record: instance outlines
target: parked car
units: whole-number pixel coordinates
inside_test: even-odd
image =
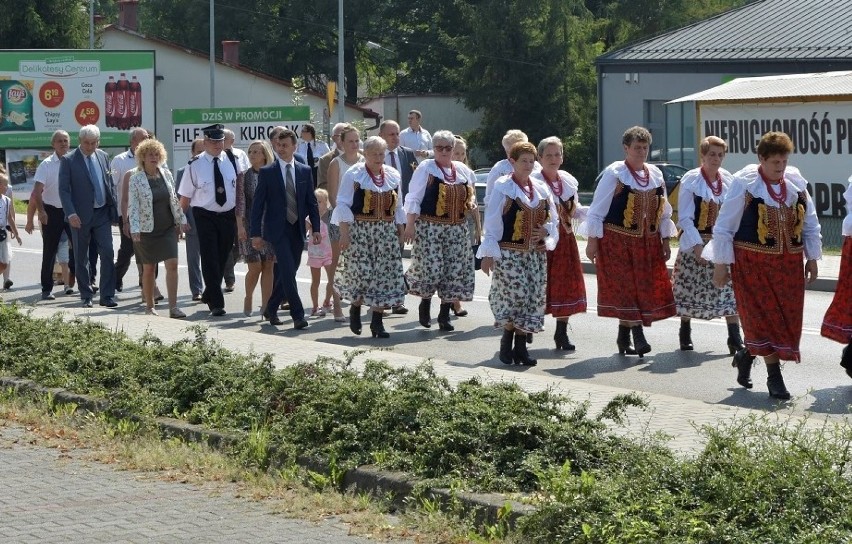
[[[484,199],[487,186],[487,178],[491,168],[481,168],[474,171],[476,178],[475,187],[477,203],[480,208],[484,211]]]

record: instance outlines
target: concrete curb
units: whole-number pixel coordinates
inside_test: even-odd
[[[386,471],[371,465],[364,465],[344,472],[340,484],[340,489],[367,493],[388,499],[395,508],[403,510],[412,505],[412,499],[425,496],[438,501],[446,508],[455,503],[461,503],[473,516],[476,525],[495,524],[502,520],[513,526],[522,516],[535,512],[535,507],[510,499],[503,494],[459,492],[444,488],[432,488],[422,485],[422,481],[406,473],[394,471]],[[16,394],[32,396],[51,395],[54,402],[61,404],[75,404],[80,408],[93,413],[105,413],[140,421],[142,417],[113,410],[107,400],[58,388],[48,388],[28,379],[0,376],[0,387],[12,389]],[[159,417],[151,421],[164,438],[178,438],[186,442],[207,444],[210,448],[227,455],[247,437],[244,433],[227,433],[213,430],[172,418]],[[299,455],[296,462],[303,468],[323,474],[330,474],[332,467],[327,463]],[[277,448],[270,446],[268,452],[272,467],[279,468],[283,465],[283,459]],[[512,508],[504,517],[502,512],[507,504]]]

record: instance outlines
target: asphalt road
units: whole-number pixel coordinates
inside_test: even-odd
[[[654,350],[643,359],[633,356],[619,356],[615,344],[617,321],[597,317],[595,312],[596,284],[594,276],[586,275],[589,312],[571,318],[569,335],[578,350],[570,354],[553,350],[553,319],[547,318],[545,332],[535,336],[530,355],[539,359],[538,367],[517,368],[517,372],[533,372],[562,378],[699,400],[710,403],[756,408],[772,407],[765,390],[765,369],[760,365],[752,372],[756,387],[748,392],[737,385],[726,345],[727,332],[723,321],[693,322],[694,352],[678,351],[678,318],[668,319],[646,329],[646,336]],[[416,312],[418,300],[408,297],[409,314],[386,317],[385,324],[392,337],[386,340],[371,339],[365,321],[364,334],[358,338],[350,332],[346,323],[335,323],[331,317],[309,319],[311,327],[299,333],[300,338],[352,347],[387,346],[406,354],[445,361],[449,364],[470,367],[503,367],[496,357],[499,340],[487,300],[490,278],[477,271],[475,299],[465,305],[470,315],[453,320],[456,330],[448,333],[440,332],[435,322],[439,303],[433,302],[433,328],[425,329],[417,323]],[[785,363],[783,371],[788,388],[799,400],[795,411],[834,415],[848,415],[852,402],[852,383],[838,363],[842,346],[821,337],[818,330],[833,293],[808,291],[806,295],[801,364]],[[190,301],[185,266],[180,267],[179,299],[189,321],[203,322],[215,327],[243,328],[268,334],[271,343],[280,334],[292,335],[291,322],[285,312],[281,314],[284,324],[277,328],[262,324],[257,314],[247,318],[242,314],[245,265],[237,264],[237,289],[226,296],[227,316],[208,319],[206,306]],[[32,235],[24,235],[24,247],[15,250],[12,267],[13,289],[2,293],[4,299],[62,308],[79,305],[79,296],[58,295],[54,302],[39,302],[38,278],[41,256],[41,239],[37,232]],[[117,294],[119,312],[143,312],[139,289],[135,286]],[[299,272],[299,284],[305,306],[310,307],[310,272],[303,262]],[[132,287],[133,266],[123,282]],[[259,289],[255,294],[255,309],[259,304]],[[184,249],[181,244],[178,255],[183,259]],[[168,315],[164,304],[161,316]],[[164,292],[163,277],[158,282]]]

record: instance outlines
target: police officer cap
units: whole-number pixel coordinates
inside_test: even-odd
[[[207,127],[202,128],[202,132],[206,138],[210,139],[215,141],[224,140],[225,136],[224,129],[224,125],[220,124],[215,124]]]

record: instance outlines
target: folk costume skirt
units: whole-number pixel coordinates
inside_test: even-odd
[[[494,261],[493,275],[489,295],[489,301],[495,321],[495,327],[502,328],[509,323],[517,330],[528,333],[536,333],[543,330],[546,295],[546,277],[547,257],[544,251],[533,251],[529,252],[501,249],[501,259]]]
[[[354,304],[362,304],[384,308],[402,304],[405,296],[402,261],[396,224],[388,221],[363,222],[355,221],[350,226],[350,246],[343,252],[347,265],[335,278],[335,291],[343,298]]]
[[[545,314],[551,314],[554,318],[568,317],[575,314],[586,312],[587,308],[587,302],[582,267],[576,239],[573,232],[566,232],[564,228],[560,230],[560,236],[556,249],[547,252],[547,289]]]
[[[828,338],[847,345],[852,339],[852,236],[845,236],[843,244],[838,282],[833,300],[824,317],[821,329],[821,335]]]
[[[721,289],[716,288],[712,283],[714,264],[710,262],[701,263],[691,250],[678,252],[673,273],[673,292],[676,304],[677,315],[691,318],[708,320],[718,317],[737,315],[736,301],[732,287],[730,283]]]
[[[630,236],[605,228],[604,236],[599,239],[599,249],[596,261],[596,274],[598,282],[598,315],[602,317],[612,317],[621,320],[640,321],[646,326],[650,326],[652,322],[675,316],[676,310],[671,285],[665,261],[663,259],[660,235],[648,235],[641,237]]]
[[[418,219],[415,226],[416,240],[411,253],[411,264],[405,276],[409,288],[407,293],[427,299],[437,293],[442,302],[463,301],[472,301],[475,281],[473,259],[469,231],[466,223],[455,225],[445,225]]]
[[[732,282],[745,339],[745,344],[751,355],[766,356],[777,354],[781,360],[800,362],[799,346],[802,331],[805,285],[803,257],[801,253],[768,254],[734,247],[735,262],[731,266]]]

